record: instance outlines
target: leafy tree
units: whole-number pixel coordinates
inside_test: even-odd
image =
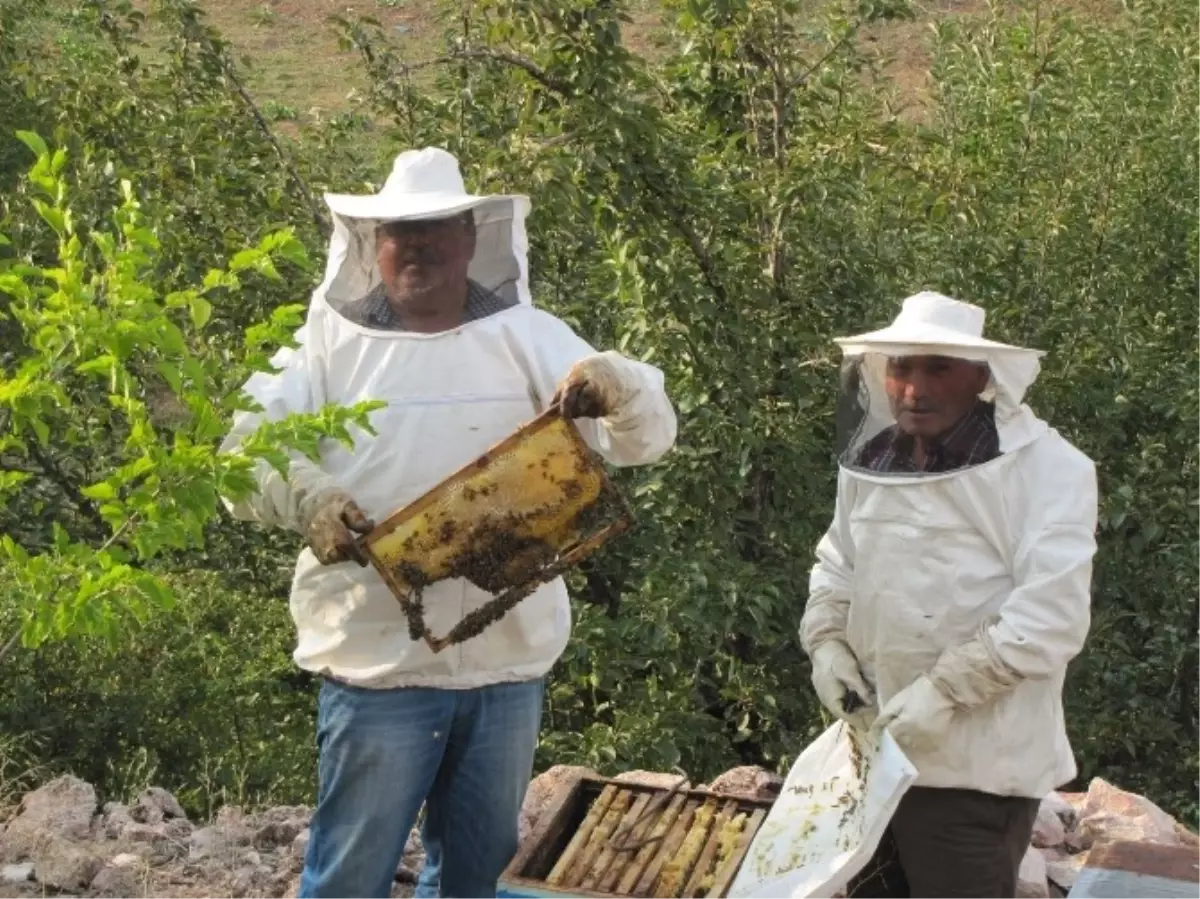
[[[236,501],[255,489],[253,467],[263,461],[286,473],[293,450],[318,459],[321,438],[352,442],[347,424],[368,427],[367,413],[379,404],[361,404],[349,410],[334,407],[263,424],[236,454],[216,451],[235,411],[258,408],[240,389],[251,372],[271,370],[269,355],[300,323],[303,306],[279,307],[267,322],[248,328],[240,343],[207,336],[214,293],[241,290],[250,271],[278,280],[277,259],[307,265],[304,247],[284,230],[235,255],[226,269],[211,269],[198,287],[164,293],[146,276],[154,270],[159,242],[152,223],[144,220],[130,183],[121,184],[123,203],[114,211],[111,230],[78,230],[70,204],[66,150],[53,151],[32,131],[19,136],[38,156],[28,178],[37,195],[29,200],[59,242],[55,260],[43,266],[17,256],[0,267],[0,290],[10,298],[5,311],[20,336],[6,347],[0,390],[3,436],[0,442],[0,490],[7,505],[34,513],[23,529],[0,536],[0,579],[19,612],[21,624],[0,648],[0,663],[19,642],[34,648],[48,639],[90,634],[116,640],[120,629],[171,600],[170,588],[148,566],[166,551],[198,547],[222,497]],[[52,477],[59,495],[49,502],[34,474]]]

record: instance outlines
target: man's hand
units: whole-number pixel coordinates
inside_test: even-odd
[[[857,660],[847,645],[839,640],[831,640],[818,646],[812,655],[812,681],[819,699],[830,712],[856,729],[864,731],[870,728],[877,712],[874,694],[862,675]]]
[[[886,728],[901,747],[906,750],[921,750],[937,744],[944,735],[950,724],[955,710],[954,703],[927,676],[921,676],[894,696],[885,706],[873,725],[873,729],[877,731]]]
[[[335,489],[324,492],[313,498],[302,512],[302,525],[304,535],[317,560],[326,566],[352,559],[362,566],[367,566],[368,560],[356,542],[355,532],[362,534],[373,530],[374,524],[346,492]]]
[[[551,405],[561,404],[562,414],[568,418],[600,418],[615,414],[630,400],[635,392],[622,383],[621,373],[610,353],[601,353],[584,358],[574,365],[560,384],[551,401]]]

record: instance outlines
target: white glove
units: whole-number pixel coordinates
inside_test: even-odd
[[[859,730],[869,729],[877,713],[874,693],[862,675],[856,658],[848,646],[840,640],[830,640],[818,646],[812,653],[812,681],[819,699],[832,714]],[[861,703],[847,708],[846,701],[853,693]]]
[[[610,351],[585,357],[574,364],[561,383],[550,404],[561,403],[563,415],[568,418],[600,418],[618,416],[638,393],[638,388],[628,383],[621,365],[622,357],[617,352]]]
[[[897,694],[886,704],[873,725],[875,731],[886,728],[903,750],[922,750],[936,745],[944,736],[952,720],[956,707],[953,701],[934,684],[928,677],[923,675]]]

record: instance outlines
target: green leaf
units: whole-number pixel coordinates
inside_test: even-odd
[[[46,143],[37,133],[29,131],[18,130],[16,133],[17,138],[23,142],[35,155],[40,157],[45,156],[49,153],[49,149]]]
[[[197,329],[203,329],[210,319],[212,312],[212,306],[210,302],[199,296],[190,299],[190,313],[193,324]]]
[[[67,220],[65,212],[35,198],[32,203],[40,216],[46,222],[61,236],[65,236],[67,232]]]
[[[95,484],[84,487],[81,491],[85,497],[98,501],[104,501],[116,499],[118,495],[116,490],[113,485],[107,482],[100,482]]]
[[[183,394],[183,379],[178,367],[163,361],[155,363],[154,368],[164,379],[176,395]]]

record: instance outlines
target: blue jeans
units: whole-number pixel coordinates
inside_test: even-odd
[[[388,897],[407,840],[423,802],[426,809],[422,835],[427,854],[416,896],[495,897],[497,879],[516,852],[519,811],[530,780],[540,724],[544,685],[542,679],[466,690],[414,688],[371,690],[325,681],[321,687],[318,712],[319,790],[298,897]]]

